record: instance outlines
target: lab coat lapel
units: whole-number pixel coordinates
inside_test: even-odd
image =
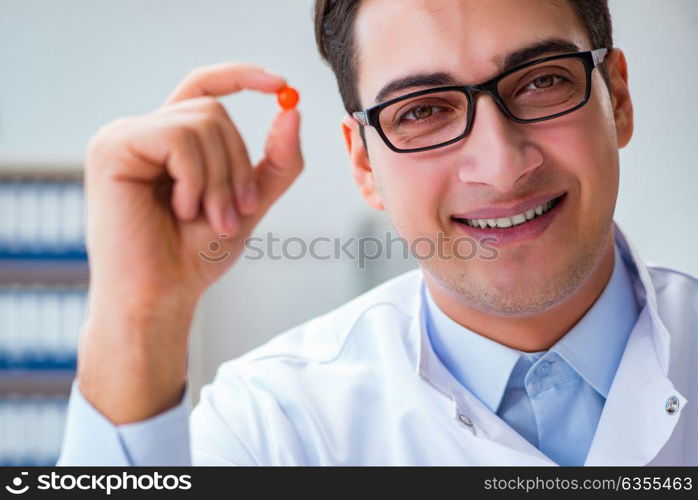
[[[667,442],[678,422],[686,400],[676,389],[673,384],[663,372],[653,344],[653,339],[649,308],[645,306],[633,331],[630,336],[603,410],[585,465],[617,465],[638,466],[648,464]],[[673,396],[679,400],[679,410],[672,414],[665,410],[666,401]]]
[[[645,303],[635,326],[630,335],[605,404],[585,465],[646,465],[655,457],[669,439],[681,416],[687,400],[676,389],[668,377],[670,332],[666,328],[658,314],[656,293],[647,269],[634,248],[629,243],[616,223],[616,239],[633,274],[638,298]],[[673,412],[667,411],[665,407],[672,396],[678,401],[678,409]]]

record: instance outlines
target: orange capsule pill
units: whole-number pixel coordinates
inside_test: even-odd
[[[293,109],[297,104],[299,100],[299,94],[294,88],[290,87],[285,87],[277,92],[277,100],[279,104],[282,108],[286,110]]]

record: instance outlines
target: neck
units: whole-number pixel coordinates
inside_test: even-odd
[[[436,282],[428,272],[424,272],[425,283],[435,303],[450,318],[474,332],[499,343],[524,352],[534,352],[547,350],[563,337],[587,312],[602,293],[612,274],[615,261],[614,239],[612,232],[602,258],[590,277],[572,297],[557,306],[538,314],[522,317],[505,317],[491,315],[469,307],[460,302]]]

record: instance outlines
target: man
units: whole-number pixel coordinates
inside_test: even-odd
[[[233,234],[222,249],[238,256],[252,228],[302,169],[297,110],[281,112],[272,126],[262,161],[252,167],[238,132],[215,97],[245,88],[270,93],[284,87],[286,81],[248,64],[222,64],[194,70],[155,113],[118,120],[100,130],[89,144],[86,171],[91,276],[89,314],[84,326],[60,464],[165,465],[183,464],[466,465],[698,465],[698,421],[689,401],[695,393],[691,369],[698,353],[696,334],[698,287],[695,279],[676,271],[644,266],[613,220],[619,177],[618,152],[632,137],[633,117],[625,55],[613,46],[606,1],[500,0],[338,0],[316,2],[316,35],[320,50],[335,72],[347,114],[342,124],[355,178],[365,200],[375,209],[386,210],[398,234],[408,241],[439,241],[439,253],[419,260],[420,267],[374,289],[335,310],[281,334],[264,345],[222,365],[187,422],[186,351],[194,305],[204,290],[227,270],[232,259],[212,264],[197,255],[219,231]],[[466,238],[495,248],[495,258],[458,258],[456,243]]]

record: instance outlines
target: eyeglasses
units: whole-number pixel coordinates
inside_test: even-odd
[[[593,69],[603,61],[609,49],[601,48],[595,50],[556,55],[534,60],[507,71],[483,83],[464,86],[446,86],[416,91],[351,114],[361,125],[374,127],[387,146],[395,152],[402,153],[423,151],[445,146],[463,139],[471,129],[475,113],[475,98],[478,93],[486,93],[491,95],[506,117],[518,123],[530,123],[556,118],[581,108],[589,100]]]

